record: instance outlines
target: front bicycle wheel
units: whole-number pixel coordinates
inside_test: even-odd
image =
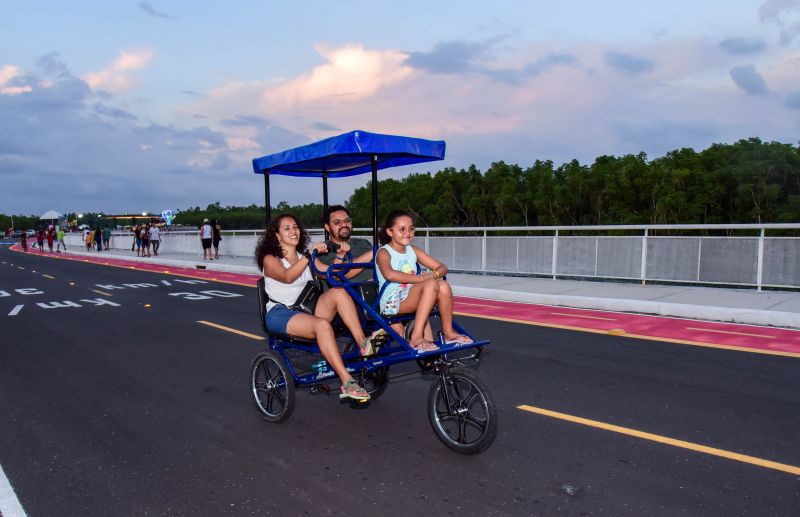
[[[254,405],[264,419],[275,423],[285,421],[293,412],[295,405],[295,388],[294,383],[281,357],[271,350],[257,354],[250,367],[250,384]]]
[[[497,436],[497,413],[495,404],[486,386],[473,372],[460,369],[454,369],[447,373],[444,383],[440,380],[433,383],[429,392],[428,405],[428,414],[430,423],[437,437],[450,449],[465,454],[477,454],[491,446]]]

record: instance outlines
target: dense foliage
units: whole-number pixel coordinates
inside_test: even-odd
[[[800,222],[800,147],[752,138],[731,144],[715,144],[700,153],[686,147],[648,162],[646,154],[598,157],[590,166],[574,160],[557,167],[550,161],[538,161],[526,168],[497,161],[483,173],[473,166],[466,169],[447,168],[434,174],[413,174],[402,180],[387,179],[379,182],[379,216],[399,207],[416,214],[418,226],[480,226],[634,224],[726,224]],[[263,206],[223,207],[215,202],[204,209],[196,207],[177,213],[176,224],[197,227],[205,217],[219,219],[224,229],[264,228]],[[356,190],[347,202],[357,226],[371,226],[371,193],[368,185]],[[282,201],[274,210],[294,212],[309,227],[320,228],[321,203],[291,206]],[[10,227],[10,219],[0,215],[0,227]],[[25,219],[24,226],[33,227],[38,220]]]

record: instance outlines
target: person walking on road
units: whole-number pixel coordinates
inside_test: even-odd
[[[28,237],[26,232],[22,232],[21,236],[20,237],[20,242],[23,252],[27,252],[28,250],[27,243],[27,239]]]
[[[221,226],[218,220],[214,218],[212,226],[212,242],[214,250],[214,258],[219,260],[219,244],[222,239],[221,234]]]
[[[207,218],[203,220],[203,224],[200,228],[199,233],[203,250],[203,260],[214,260],[211,253],[212,237],[212,228]]]
[[[63,246],[65,252],[67,249],[67,247],[65,243],[65,233],[63,229],[64,228],[59,227],[56,232],[57,240],[56,251],[60,253],[60,247]]]

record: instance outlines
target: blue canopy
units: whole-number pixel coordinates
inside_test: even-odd
[[[256,174],[271,174],[308,177],[322,177],[324,172],[331,178],[351,176],[370,172],[372,167],[371,162],[373,156],[377,156],[377,168],[380,169],[444,159],[446,142],[399,136],[373,133],[358,130],[278,153],[253,159],[253,167]]]

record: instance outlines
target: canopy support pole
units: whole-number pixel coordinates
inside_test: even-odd
[[[269,172],[268,170],[264,172],[265,206],[265,212],[266,216],[265,223],[265,230],[269,223],[271,216],[271,203],[270,199],[269,176]]]
[[[323,197],[323,216],[328,208],[328,173],[323,171],[322,175]],[[326,229],[324,235],[325,241],[330,237]],[[324,229],[324,223],[323,226]]]
[[[379,244],[378,237],[378,181],[377,177],[378,165],[378,159],[377,155],[373,155],[371,160],[372,190],[372,212],[373,234],[373,249],[376,249]]]

